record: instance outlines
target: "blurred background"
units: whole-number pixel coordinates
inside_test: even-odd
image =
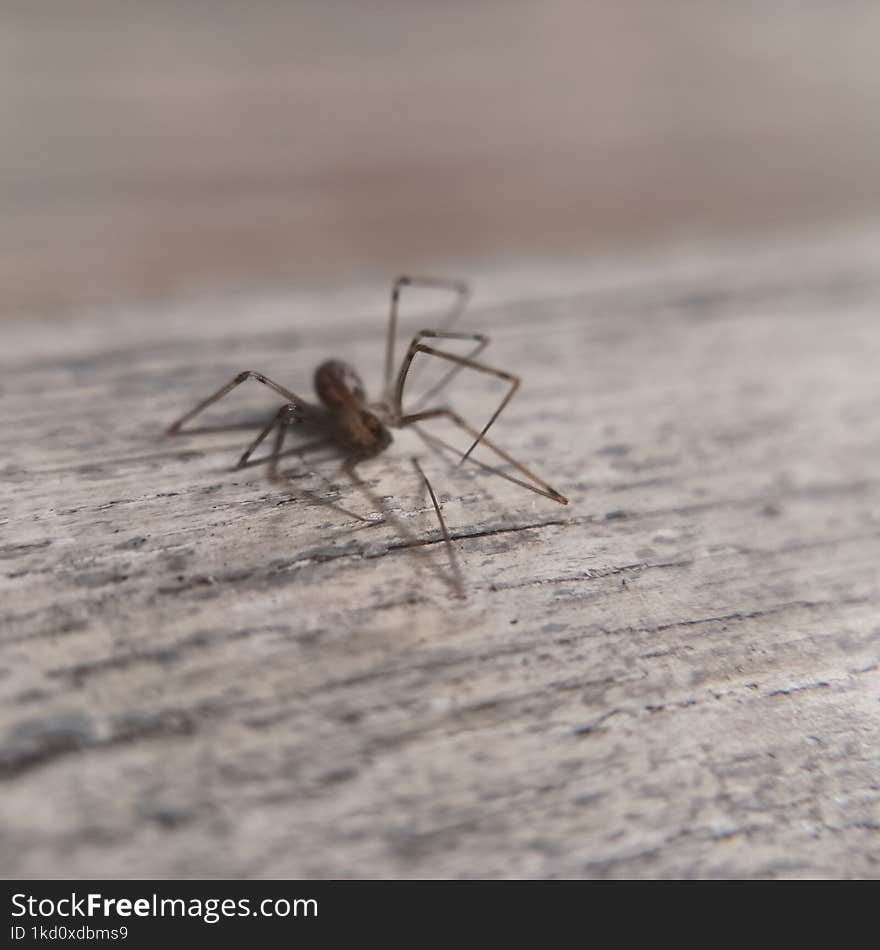
[[[683,0],[479,2],[216,0],[0,0],[0,306],[5,313],[217,289],[385,280],[404,269],[473,274],[483,264],[515,267],[518,261],[622,253],[677,241],[722,240],[867,222],[880,211],[880,5],[866,0],[770,0],[736,3]]]

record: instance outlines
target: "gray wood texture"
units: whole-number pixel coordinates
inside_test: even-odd
[[[318,475],[271,485],[261,469],[231,471],[251,429],[277,402],[250,383],[204,418],[224,431],[165,439],[164,426],[241,369],[258,369],[304,393],[321,357],[348,357],[375,383],[380,372],[387,288],[371,284],[321,294],[265,293],[155,303],[3,324],[0,630],[0,845],[5,876],[438,877],[877,876],[880,856],[880,481],[880,276],[876,233],[848,239],[585,268],[468,274],[476,294],[462,326],[492,334],[491,361],[523,375],[524,387],[493,431],[498,441],[572,498],[567,509],[475,468],[457,470],[404,436],[362,474],[425,545],[417,553],[389,524],[359,522],[305,492],[371,517],[371,504],[323,461],[306,464],[338,485],[333,495]],[[407,459],[417,448],[440,495],[466,576],[467,599],[452,599],[436,568],[444,561],[436,524]],[[406,307],[411,328],[430,321],[431,302],[413,297]],[[465,389],[464,411],[486,413],[486,392]]]

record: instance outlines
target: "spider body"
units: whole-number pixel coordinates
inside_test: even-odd
[[[331,359],[320,364],[314,374],[314,387],[320,404],[310,402],[258,372],[243,371],[169,427],[168,434],[178,434],[185,423],[249,379],[273,389],[285,402],[242,455],[237,467],[258,463],[249,461],[253,453],[270,433],[275,432],[274,449],[268,458],[270,478],[275,478],[286,432],[291,424],[308,423],[324,436],[310,445],[333,443],[344,452],[344,472],[381,508],[381,501],[370,493],[354,472],[357,465],[383,452],[392,443],[391,429],[411,426],[429,445],[458,451],[435,437],[422,432],[419,423],[443,418],[468,434],[473,443],[460,457],[459,464],[469,459],[476,446],[482,445],[519,474],[515,475],[472,458],[473,463],[520,486],[562,504],[569,504],[565,497],[485,436],[519,387],[520,378],[474,359],[490,343],[486,335],[460,332],[449,329],[462,312],[469,292],[463,282],[429,278],[400,277],[393,283],[385,353],[385,385],[381,400],[369,403],[363,381],[355,369],[343,360]],[[480,431],[446,405],[407,413],[402,407],[407,378],[414,359],[419,355],[443,360],[450,365],[442,379],[422,396],[421,404],[438,394],[461,369],[468,369],[493,376],[508,383],[508,391]],[[455,301],[440,329],[419,331],[413,338],[395,374],[394,365],[398,310],[401,288],[414,285],[444,289],[455,293]],[[462,596],[461,580],[450,539],[435,493],[416,459],[412,461],[428,491],[450,555],[456,592]],[[444,340],[473,341],[476,345],[466,357],[440,348]],[[398,530],[419,546],[402,523],[397,523]]]
[[[327,420],[335,435],[335,441],[348,450],[350,458],[360,461],[376,456],[386,449],[393,440],[384,406],[372,407],[368,405],[365,387],[359,375],[351,365],[341,360],[331,359],[322,363],[316,370],[314,383],[316,394],[327,409]]]

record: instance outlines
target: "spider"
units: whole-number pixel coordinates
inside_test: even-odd
[[[344,454],[343,471],[382,510],[382,502],[370,493],[355,471],[356,466],[382,453],[392,442],[391,429],[411,426],[429,445],[459,451],[433,435],[421,431],[418,423],[444,418],[468,434],[472,442],[457,464],[469,459],[478,466],[565,506],[569,500],[485,436],[520,386],[519,377],[474,359],[491,341],[486,334],[460,332],[449,329],[463,311],[469,296],[469,286],[461,281],[436,278],[400,276],[393,282],[386,340],[383,395],[378,401],[369,401],[361,377],[350,364],[333,358],[318,365],[314,377],[314,387],[320,403],[312,403],[257,371],[243,371],[172,424],[166,434],[177,435],[185,424],[247,380],[254,380],[274,391],[285,401],[240,457],[236,469],[245,467],[260,444],[275,430],[275,444],[268,459],[270,479],[278,479],[277,469],[288,426],[305,423],[322,434],[322,438],[292,451],[297,452],[323,444],[333,444]],[[458,372],[465,368],[499,378],[508,384],[507,391],[485,425],[478,430],[450,408],[442,406],[406,413],[403,408],[403,392],[415,357],[420,354],[451,363],[444,376],[419,400],[422,405],[442,390]],[[454,302],[439,329],[424,329],[415,334],[395,374],[395,349],[400,298],[403,287],[436,288],[454,293]],[[463,597],[461,576],[443,515],[433,489],[416,457],[412,462],[432,501],[453,570],[452,586],[457,596]],[[523,477],[518,477],[471,458],[473,451],[482,444]],[[464,357],[433,344],[443,340],[472,341],[477,345]],[[410,531],[392,518],[398,530],[416,546],[423,543],[413,538]]]

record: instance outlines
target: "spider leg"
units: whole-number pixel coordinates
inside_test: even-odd
[[[286,431],[286,427],[290,424],[302,421],[294,404],[288,403],[281,407],[271,421],[257,436],[242,455],[235,468],[242,468],[247,465],[251,456],[273,429],[277,428],[275,448],[269,458],[269,478],[275,481],[277,462],[281,447]]]
[[[416,470],[427,489],[440,525],[441,530],[448,554],[457,597],[464,598],[464,591],[460,565],[453,545],[439,504],[432,486],[420,465],[418,459],[414,457],[411,460]]]
[[[395,405],[397,413],[403,418],[411,418],[411,416],[402,417],[402,396],[407,374],[414,358],[420,352],[453,362],[461,367],[467,367],[507,381],[510,385],[508,390],[491,416],[480,432],[474,432],[475,439],[463,456],[461,461],[465,462],[479,443],[484,440],[486,433],[507,405],[520,385],[520,378],[512,374],[465,357],[461,357],[451,353],[428,346],[414,340],[410,346],[399,371],[395,394]]]
[[[296,406],[301,412],[305,413],[311,408],[307,402],[282,386],[269,379],[262,374],[252,371],[246,371],[239,374],[228,383],[198,404],[189,412],[174,422],[167,430],[167,435],[173,435],[179,433],[183,425],[211,405],[225,396],[242,383],[250,379],[254,379],[273,390],[284,398],[288,404]]]
[[[295,455],[300,456],[319,448],[333,444],[334,440],[329,437],[323,437],[300,444],[292,448],[280,451],[276,457],[271,453],[258,459],[250,459],[243,464],[238,463],[237,468],[249,468],[265,464],[272,462],[274,457],[276,460]]]
[[[470,458],[471,462],[527,489],[564,505],[569,504],[568,499],[498,446],[487,438],[483,437],[478,440],[504,461],[511,465],[529,481],[524,481],[485,464],[476,459]],[[400,419],[399,425],[403,427],[434,418],[446,418],[472,436],[477,435],[477,430],[451,409],[439,408],[405,416]],[[448,448],[453,448],[434,436],[425,433],[426,437]],[[465,461],[466,455],[461,461]]]
[[[470,333],[442,330],[425,329],[416,334],[411,340],[408,353],[424,339],[428,338],[437,339],[455,339],[476,341],[477,345],[465,355],[464,359],[471,361],[485,349],[491,341],[488,335],[477,333]],[[456,364],[451,367],[441,378],[423,394],[419,397],[412,410],[417,411],[426,403],[437,396],[465,366],[461,364]],[[402,406],[403,386],[400,382],[400,376],[403,371],[403,364],[398,374],[397,386],[395,388],[395,403],[398,413],[402,414]],[[411,379],[415,372],[411,367],[404,375]]]
[[[386,341],[385,368],[385,388],[388,392],[391,386],[394,362],[394,355],[397,330],[399,303],[401,288],[407,286],[447,289],[455,293],[456,298],[444,322],[446,327],[450,326],[457,320],[464,308],[470,293],[468,285],[463,281],[437,278],[400,276],[394,282],[392,286],[388,327]]]
[[[304,421],[295,415],[296,407],[289,404],[281,408],[268,426],[264,428],[242,456],[236,468],[242,468],[268,462],[268,477],[270,481],[278,482],[290,477],[290,472],[278,474],[278,462],[281,457],[292,454],[300,455],[308,450],[332,443],[333,439],[329,437],[317,439],[286,452],[282,452],[282,448],[289,424]],[[311,502],[323,505],[361,522],[369,523],[367,519],[302,487],[298,493]],[[269,455],[254,462],[249,461],[250,456],[274,428],[276,432],[273,449]],[[322,475],[316,473],[331,490],[335,491],[334,486]]]
[[[365,496],[372,506],[381,512],[384,520],[393,526],[396,531],[406,542],[409,549],[420,557],[427,558],[427,554],[423,549],[426,542],[421,540],[398,518],[393,514],[379,497],[359,476],[356,471],[356,466],[360,459],[354,458],[346,461],[343,465],[343,470],[356,488]],[[443,571],[439,571],[440,575],[450,586],[457,597],[464,597],[457,571],[451,580]]]

